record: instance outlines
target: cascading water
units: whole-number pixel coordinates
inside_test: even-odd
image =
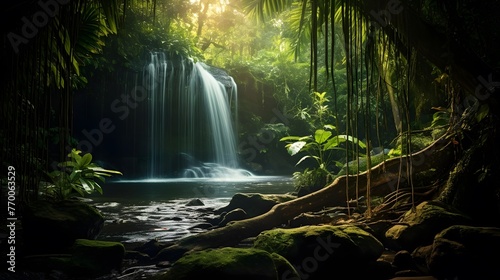
[[[229,87],[225,86],[206,70],[204,64],[187,59],[178,57],[169,59],[164,53],[151,53],[150,61],[144,69],[143,88],[147,89],[149,98],[149,117],[147,125],[149,129],[149,134],[143,136],[149,146],[149,178],[179,177],[224,177],[247,176],[252,173],[238,168],[235,134],[231,112],[231,105],[236,111],[237,105],[237,96],[236,85],[231,77]]]

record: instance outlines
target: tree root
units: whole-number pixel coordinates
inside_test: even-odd
[[[263,231],[285,225],[295,217],[303,213],[319,211],[326,207],[346,206],[349,197],[353,197],[356,192],[361,193],[366,193],[367,181],[371,184],[370,192],[372,196],[384,196],[397,190],[398,183],[411,179],[411,175],[431,168],[440,169],[447,169],[451,168],[453,150],[449,136],[445,135],[426,148],[416,153],[387,160],[373,167],[369,173],[366,171],[357,175],[347,175],[338,177],[329,185],[313,193],[276,205],[266,213],[249,219],[232,222],[226,226],[185,238],[166,248],[162,249],[154,259],[154,261],[175,261],[187,252],[227,246],[236,246],[241,241],[247,238],[256,236]],[[399,172],[404,169],[408,172]]]

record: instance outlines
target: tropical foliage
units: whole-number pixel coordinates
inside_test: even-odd
[[[0,102],[2,119],[6,125],[0,129],[2,158],[2,164],[10,163],[23,175],[17,178],[18,184],[25,187],[20,188],[19,201],[28,201],[37,197],[39,184],[52,162],[63,160],[71,143],[73,89],[85,86],[87,78],[82,72],[82,67],[91,64],[94,55],[102,52],[104,45],[104,37],[117,33],[120,22],[120,5],[117,0],[107,1],[94,0],[92,1],[68,1],[62,4],[54,1],[52,6],[43,8],[39,2],[37,6],[31,1],[18,1],[14,3],[5,3],[5,10],[9,12],[7,20],[8,25],[3,25],[3,33],[9,40],[10,44],[6,44],[2,50],[2,64],[8,71],[3,77],[1,98]],[[43,17],[31,17],[45,12],[45,22],[26,23],[30,20],[39,20]],[[48,139],[57,139],[57,145],[49,145]]]
[[[42,195],[54,200],[64,200],[76,196],[84,197],[86,195],[92,194],[96,192],[103,195],[103,191],[99,182],[105,182],[105,177],[110,177],[113,175],[123,175],[121,172],[113,170],[105,169],[92,162],[92,156],[89,152],[82,156],[79,150],[73,149],[68,155],[69,160],[58,164],[59,170],[55,170],[47,174],[52,181],[41,188]]]
[[[467,0],[441,2],[437,1],[345,1],[255,0],[224,1],[204,0],[190,1],[174,0],[126,1],[80,0],[58,5],[58,16],[51,17],[31,38],[23,37],[22,18],[28,19],[41,9],[31,1],[18,1],[15,5],[6,3],[6,10],[11,12],[3,31],[8,43],[3,49],[2,63],[8,71],[2,78],[1,114],[5,124],[0,130],[2,165],[15,165],[21,175],[19,179],[21,200],[36,199],[40,180],[53,162],[65,161],[66,154],[77,144],[73,139],[73,90],[87,87],[92,75],[124,68],[133,69],[143,54],[152,49],[159,49],[204,60],[228,70],[241,84],[240,88],[259,109],[248,107],[247,124],[255,126],[253,130],[245,129],[242,137],[258,136],[262,129],[271,129],[278,134],[307,135],[288,139],[292,154],[306,153],[300,167],[313,160],[315,165],[301,171],[328,170],[323,175],[331,174],[336,162],[347,162],[366,155],[368,170],[371,163],[369,150],[373,147],[391,148],[403,154],[413,151],[420,142],[404,135],[415,135],[414,131],[432,128],[431,140],[451,128],[457,130],[457,121],[468,122],[461,129],[493,121],[495,107],[489,104],[491,95],[498,87],[495,81],[500,59],[496,48],[498,19],[484,17],[479,21],[474,19],[495,7],[495,1],[484,1],[477,5]],[[331,139],[341,140],[340,135],[347,139],[361,139],[343,142],[343,156],[329,159]],[[285,127],[272,123],[273,117],[268,114],[276,111],[286,116]],[[468,106],[464,100],[472,100],[475,106]],[[324,92],[322,103],[315,101]],[[366,146],[354,144],[363,142]]]

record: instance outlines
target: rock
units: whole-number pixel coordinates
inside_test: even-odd
[[[388,244],[396,249],[404,249],[412,252],[416,247],[432,244],[435,235],[444,229],[452,225],[459,224],[468,224],[472,223],[471,219],[446,204],[436,201],[425,201],[418,205],[414,211],[410,210],[402,217],[399,224],[393,226],[387,230],[385,234]]]
[[[423,275],[419,272],[420,271],[409,269],[405,269],[407,270],[402,270],[395,272],[395,275],[393,276],[400,277],[418,277]]]
[[[226,206],[216,210],[215,213],[219,214],[223,212],[228,212],[237,208],[243,209],[247,214],[248,218],[260,215],[270,210],[276,204],[297,198],[292,195],[265,195],[257,193],[250,194],[236,193],[232,198],[229,204]]]
[[[255,240],[254,247],[279,254],[286,258],[297,270],[302,279],[322,279],[321,275],[332,275],[332,271],[340,274],[345,273],[350,275],[361,276],[355,273],[363,273],[359,267],[377,259],[382,253],[384,249],[383,244],[367,232],[355,226],[351,225],[331,226],[333,225],[323,225],[319,226],[306,226],[297,228],[285,229],[273,229],[260,233]]]
[[[71,261],[74,267],[71,271],[72,274],[79,275],[86,275],[93,276],[102,275],[110,272],[113,270],[120,270],[121,268],[123,259],[125,255],[125,250],[124,245],[118,242],[100,241],[95,240],[77,239],[72,249],[72,256]]]
[[[191,253],[184,256],[175,262],[171,268],[162,279],[171,280],[210,279],[229,280],[237,279],[246,280],[254,280],[299,279],[295,269],[283,258],[260,249],[250,248],[240,248],[224,247],[226,248],[210,249]],[[282,278],[278,273],[286,273],[288,278]]]
[[[414,264],[413,261],[412,256],[409,251],[404,250],[402,250],[397,252],[394,256],[393,265],[399,269],[400,270],[410,269],[414,268]]]
[[[242,209],[238,208],[233,210],[232,210],[224,215],[221,221],[218,225],[219,226],[224,226],[228,224],[229,222],[233,221],[242,220],[248,218],[248,216],[246,212]]]
[[[300,275],[298,274],[296,270],[290,263],[287,259],[280,255],[275,253],[271,253],[271,256],[274,262],[278,278],[276,279],[300,279]]]
[[[461,225],[456,225],[448,228],[437,234],[432,245],[432,251],[428,263],[429,268],[432,274],[438,278],[457,279],[500,279],[500,271],[498,267],[500,263],[500,256],[498,253],[500,250],[500,228],[490,227],[477,227]]]
[[[131,250],[127,250],[125,253],[124,259],[131,260],[135,260],[139,263],[148,263],[151,261],[151,257],[148,254],[136,251]]]
[[[61,251],[72,245],[78,239],[95,239],[100,232],[104,224],[104,218],[100,211],[96,208],[84,202],[77,200],[66,200],[54,202],[50,201],[40,200],[27,205],[22,222],[24,238],[27,251],[34,254],[43,253],[56,253]]]
[[[65,276],[63,279],[94,279],[98,277],[121,269],[122,264],[125,254],[125,249],[122,243],[117,242],[101,241],[81,239],[77,239],[72,247],[68,251],[69,254],[41,255],[35,255],[24,262],[23,267],[28,271],[51,273],[51,275],[55,270]]]
[[[187,206],[204,206],[205,204],[199,199],[193,199],[189,201],[186,205]]]
[[[151,257],[153,257],[162,249],[169,245],[158,241],[157,239],[153,239],[149,241],[138,247],[134,248],[135,251],[146,254]]]
[[[390,278],[394,276],[394,268],[391,263],[383,260],[379,260],[375,261],[370,261],[367,266],[362,270],[366,270],[366,274],[370,276],[370,280],[385,280]]]
[[[432,252],[432,245],[428,245],[426,246],[422,246],[415,249],[412,253],[412,258],[414,262],[414,263],[418,270],[425,274],[430,274],[430,272],[427,264],[427,260],[428,260]]]

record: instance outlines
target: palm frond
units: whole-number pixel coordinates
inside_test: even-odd
[[[248,15],[260,21],[264,21],[276,14],[284,11],[290,7],[294,2],[303,2],[300,0],[244,0],[243,3],[245,6],[245,10]]]

